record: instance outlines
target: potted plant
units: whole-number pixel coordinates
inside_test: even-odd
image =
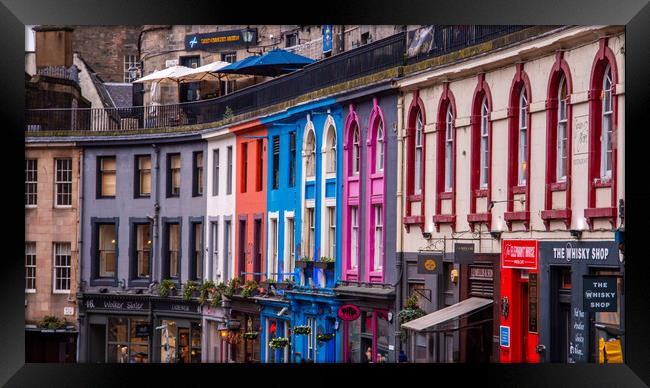
[[[259,333],[257,332],[246,332],[242,334],[242,338],[245,339],[249,340],[253,340],[257,339]]]
[[[307,325],[303,325],[301,326],[295,326],[293,329],[293,333],[296,335],[307,335],[311,334],[311,327]]]
[[[257,282],[253,280],[248,280],[244,285],[243,290],[241,294],[244,298],[246,298],[257,295],[258,291],[258,286]]]
[[[275,287],[279,290],[289,290],[293,288],[294,284],[293,280],[292,280],[289,278],[285,278],[283,282],[276,283]]]
[[[261,282],[261,286],[266,289],[270,289],[272,285],[273,286],[276,287],[276,283],[275,279],[271,278],[269,278]]]
[[[158,294],[163,297],[165,297],[176,294],[176,285],[172,280],[168,279],[163,279],[157,287]]]
[[[205,280],[201,285],[199,289],[199,304],[202,305],[207,301],[210,295],[210,294],[214,294],[216,292],[216,288],[214,282],[211,280]]]
[[[199,292],[199,288],[196,282],[191,280],[188,280],[185,284],[183,288],[183,299],[186,301],[190,301],[193,297],[197,297]]]
[[[304,269],[308,268],[311,265],[313,265],[313,259],[310,257],[304,256],[300,258],[302,259],[296,261],[296,267]]]
[[[331,340],[335,337],[335,333],[322,333],[317,335],[317,340],[320,342],[327,342]]]
[[[228,285],[223,288],[223,295],[224,295],[229,298],[231,297],[240,289],[241,285],[241,279],[237,277],[235,277],[228,282]]]
[[[222,296],[221,292],[218,291],[213,294],[211,302],[211,306],[216,308],[217,307],[221,306]]]
[[[281,349],[289,345],[289,339],[285,337],[278,337],[271,339],[269,342],[269,347],[272,349]]]
[[[65,321],[58,318],[54,316],[45,316],[42,320],[38,322],[38,327],[44,329],[54,330],[63,328],[65,325]]]
[[[332,270],[334,269],[334,265],[335,259],[330,257],[321,257],[319,261],[315,261],[314,263],[315,267],[322,269]]]

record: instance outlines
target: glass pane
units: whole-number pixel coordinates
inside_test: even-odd
[[[376,317],[377,315],[377,334],[376,332],[377,339],[377,343],[376,362],[380,362],[384,363],[388,362],[388,358],[389,330],[389,323],[387,319],[387,313],[383,312],[377,312]]]
[[[115,172],[108,172],[104,171],[102,174],[101,185],[102,185],[101,189],[101,196],[115,196],[116,190],[116,176]]]
[[[130,363],[149,363],[148,346],[146,345],[137,345],[131,344],[130,351]]]
[[[175,321],[163,320],[162,323],[163,328],[160,332],[161,355],[160,359],[162,363],[176,363],[176,348],[177,346],[176,341],[177,329]]]
[[[128,343],[128,338],[127,331],[128,319],[121,317],[110,317],[108,324],[108,342],[115,342]]]
[[[360,317],[355,320],[347,322],[348,338],[349,360],[347,361],[354,363],[361,363],[362,361],[360,337],[361,319]]]

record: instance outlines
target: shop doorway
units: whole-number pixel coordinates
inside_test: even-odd
[[[564,363],[568,362],[569,350],[570,317],[571,297],[571,271],[569,267],[553,267],[551,270],[551,322],[550,361]]]
[[[90,324],[89,333],[89,363],[106,363],[106,324]]]
[[[170,320],[161,320],[162,329],[160,333],[160,342],[161,346],[160,359],[162,363],[201,363],[201,325],[196,322],[186,323]]]

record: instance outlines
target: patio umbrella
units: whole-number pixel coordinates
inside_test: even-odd
[[[176,77],[181,83],[188,82],[196,82],[204,80],[220,80],[221,78],[220,74],[218,73],[220,69],[229,65],[230,63],[221,61],[217,61],[212,63],[204,65],[194,69],[191,69],[187,72]]]
[[[276,76],[292,72],[314,62],[312,59],[280,49],[274,49],[263,55],[249,57],[218,70],[223,73],[246,74],[264,76]]]
[[[178,83],[178,78],[192,70],[188,67],[182,66],[172,66],[162,70],[154,72],[146,76],[134,81],[134,83],[141,83],[157,81],[162,82],[169,82]]]

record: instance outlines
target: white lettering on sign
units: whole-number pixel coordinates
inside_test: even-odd
[[[510,257],[517,258],[535,258],[535,247],[521,246],[514,246],[510,245],[508,254]]]
[[[69,316],[74,315],[74,308],[72,307],[64,307],[64,316]]]
[[[123,308],[123,303],[112,301],[104,301],[104,308],[121,309]]]
[[[87,309],[94,309],[95,307],[94,302],[91,298],[91,300],[86,300],[86,304],[85,304]]]
[[[568,263],[572,260],[597,260],[599,261],[606,260],[609,255],[609,248],[577,248],[569,245],[564,248],[553,248],[553,258],[556,259],[566,260]]]
[[[189,312],[190,310],[189,306],[183,305],[171,305],[171,310],[180,311],[185,311]]]

